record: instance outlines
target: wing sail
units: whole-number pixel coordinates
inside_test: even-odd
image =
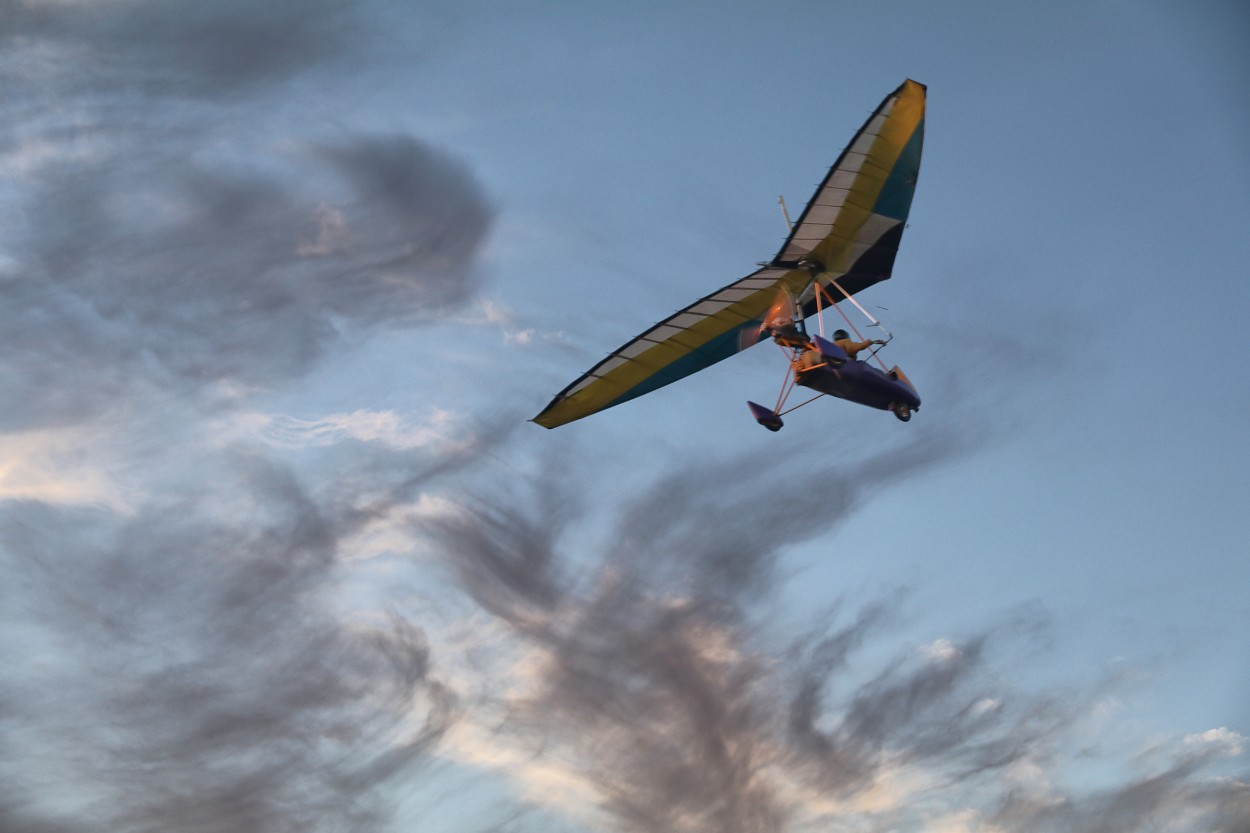
[[[888,95],[846,147],[819,187],[773,261],[776,266],[805,264],[822,274],[826,288],[834,280],[851,295],[890,277],[915,191],[923,148],[926,87],[909,79]],[[805,317],[817,309],[812,290],[800,299]],[[834,290],[832,297],[839,301],[842,295]]]
[[[794,295],[802,291],[812,279],[803,270],[765,267],[684,308],[614,351],[560,393],[533,421],[545,427],[553,428],[648,393],[716,363],[758,342],[762,337],[759,327],[775,301],[778,283],[791,284]]]
[[[648,393],[716,363],[761,341],[761,325],[781,286],[799,298],[805,317],[817,309],[811,287],[814,275],[826,285],[834,280],[850,294],[890,277],[915,187],[923,138],[925,87],[910,79],[888,96],[854,137],[817,190],[771,264],[695,302],[620,347],[558,394],[533,421],[550,429]]]

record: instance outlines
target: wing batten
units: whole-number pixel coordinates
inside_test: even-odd
[[[761,341],[760,327],[781,286],[798,298],[805,317],[814,313],[817,305],[808,290],[815,272],[825,284],[835,279],[851,295],[890,277],[916,183],[922,146],[926,87],[909,80],[885,98],[852,139],[821,182],[771,264],[712,293],[668,317],[620,347],[559,393],[533,421],[550,429],[653,391],[718,362]]]

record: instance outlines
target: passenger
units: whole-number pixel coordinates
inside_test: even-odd
[[[853,341],[846,330],[838,329],[833,334],[833,343],[845,351],[850,359],[856,359],[859,352],[873,345],[884,345],[886,341],[878,340]]]
[[[809,341],[808,343],[804,344],[796,360],[796,370],[801,373],[820,367],[825,366],[829,361],[821,353],[817,346]],[[841,364],[841,360],[833,363],[836,364]]]

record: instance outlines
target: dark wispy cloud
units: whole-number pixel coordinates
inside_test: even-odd
[[[5,124],[0,142],[8,175],[0,251],[0,338],[7,348],[0,395],[8,403],[0,429],[82,420],[150,386],[184,394],[218,382],[229,388],[281,385],[299,377],[333,346],[376,329],[428,321],[474,294],[475,262],[494,213],[482,188],[464,164],[412,135],[312,134],[302,120],[282,121],[259,96],[279,90],[278,82],[370,46],[354,25],[357,4],[336,1],[274,5],[134,2],[108,4],[6,4],[5,55],[0,76],[16,92],[4,102]],[[199,96],[198,104],[170,100],[170,94]],[[257,94],[242,102],[227,94],[243,90]]]
[[[170,452],[204,427],[162,424],[200,419],[207,398],[298,380],[336,347],[380,328],[428,322],[471,297],[492,207],[465,165],[415,136],[313,131],[286,97],[308,73],[329,72],[374,48],[379,9],[341,1],[60,3],[0,0],[0,66],[4,194],[0,199],[0,432],[68,423],[94,424],[107,447],[80,452],[112,473],[120,433],[151,432],[118,468],[135,489],[104,509],[11,500],[0,504],[0,829],[22,833],[385,830],[395,795],[461,723],[490,722],[496,744],[522,744],[531,761],[558,764],[589,787],[612,829],[735,832],[792,830],[822,816],[872,829],[918,829],[941,795],[972,795],[980,821],[1004,831],[1169,829],[1250,830],[1247,785],[1209,773],[1237,738],[1199,741],[1096,794],[1004,777],[1016,766],[1046,771],[1089,696],[1081,692],[1019,692],[1004,681],[1014,649],[1046,627],[1028,614],[923,645],[889,646],[905,593],[840,604],[802,638],[770,633],[787,548],[831,531],[878,493],[965,454],[977,426],[914,432],[912,441],[817,478],[763,453],[675,466],[619,507],[602,507],[571,465],[505,492],[494,482],[441,521],[422,521],[476,616],[491,620],[529,665],[519,694],[489,683],[476,690],[445,674],[429,611],[391,619],[353,618],[341,593],[348,542],[372,522],[397,522],[408,501],[483,454],[472,444],[444,453],[344,441],[306,471],[273,450]],[[157,391],[175,404],[163,418],[100,420]],[[607,513],[604,535],[581,541],[595,513]],[[920,785],[899,785],[900,773],[924,776]]]
[[[811,725],[818,687],[806,683],[790,696],[796,713],[788,719],[775,667],[752,636],[751,606],[766,601],[784,548],[839,523],[871,490],[956,452],[954,444],[922,441],[896,457],[874,460],[829,482],[848,484],[830,489],[795,489],[784,499],[768,499],[786,479],[779,466],[759,457],[679,468],[622,509],[604,556],[561,552],[565,500],[557,489],[539,494],[531,511],[478,505],[469,516],[442,520],[439,536],[467,591],[486,609],[509,623],[542,657],[542,681],[531,699],[515,706],[517,730],[570,746],[606,810],[629,830],[780,830],[792,811],[767,771],[808,759],[820,770],[832,768],[832,755],[819,754]],[[870,616],[828,640],[812,655],[826,661],[829,645],[850,645],[874,617]],[[872,779],[867,766],[856,773],[857,784]],[[857,715],[862,735],[874,722]],[[551,477],[546,482],[568,484],[567,478]]]
[[[355,621],[335,603],[343,540],[363,518],[342,487],[335,502],[317,499],[288,469],[253,454],[233,453],[205,487],[151,501],[126,519],[107,512],[11,501],[0,506],[0,551],[8,581],[2,592],[5,626],[0,648],[6,670],[1,690],[0,742],[7,748],[0,769],[13,792],[0,796],[5,830],[35,830],[66,817],[67,829],[164,830],[339,831],[376,823],[386,805],[380,793],[426,754],[457,714],[456,696],[437,679],[430,647],[420,626],[400,619]],[[219,503],[237,499],[251,508],[222,520]]]
[[[987,816],[994,824],[1007,831],[1054,831],[1077,830],[1105,833],[1128,830],[1225,831],[1229,833],[1247,833],[1250,829],[1250,784],[1228,777],[1215,777],[1203,771],[1229,756],[1229,749],[1221,744],[1207,742],[1197,749],[1174,753],[1163,766],[1113,786],[1084,794],[1040,794],[1023,790],[1009,791]]]
[[[837,526],[875,493],[965,453],[936,433],[866,459],[828,479],[847,485],[797,504],[819,520],[789,525],[774,496],[800,472],[756,454],[725,462],[678,464],[616,510],[587,504],[592,491],[567,466],[482,493],[459,511],[423,517],[458,586],[525,656],[524,683],[491,677],[478,688],[438,669],[442,658],[425,634],[445,624],[418,609],[401,618],[354,622],[334,604],[346,541],[372,520],[391,517],[423,490],[481,457],[481,449],[444,454],[384,449],[356,454],[329,482],[311,484],[259,453],[226,452],[198,488],[152,497],[129,516],[9,501],[0,513],[0,549],[10,581],[0,593],[5,618],[0,733],[10,793],[0,795],[0,820],[15,831],[86,830],[103,819],[113,830],[386,830],[393,792],[420,780],[430,752],[446,756],[447,731],[464,722],[490,725],[492,743],[523,748],[515,769],[545,763],[586,786],[611,827],[624,830],[751,831],[802,829],[816,818],[876,829],[909,829],[951,807],[976,806],[976,819],[1002,830],[1141,829],[1166,818],[1192,820],[1176,830],[1238,829],[1246,820],[1247,785],[1212,777],[1209,769],[1243,739],[1231,733],[1196,739],[1139,778],[1094,794],[1062,790],[1043,775],[1093,697],[1089,691],[1021,691],[1009,683],[1012,658],[1047,628],[1044,615],[1024,609],[965,635],[900,646],[891,627],[907,616],[905,591],[838,605],[797,639],[771,631],[781,562],[787,547]],[[585,512],[609,511],[607,532],[586,542]],[[1032,785],[1012,770],[1036,768]]]
[[[1011,831],[1106,817],[1141,825],[1182,811],[1200,819],[1243,819],[1250,786],[1210,777],[1211,752],[1100,796],[1019,790],[1018,768],[1048,768],[1099,691],[1021,691],[1006,681],[1021,650],[1046,641],[1047,618],[1038,610],[1020,609],[964,636],[881,652],[907,605],[904,591],[855,605],[843,599],[817,629],[792,641],[770,639],[768,622],[777,600],[773,581],[787,547],[837,526],[875,492],[965,454],[961,445],[934,434],[825,477],[831,489],[784,489],[800,473],[752,456],[725,462],[681,464],[613,513],[617,523],[604,546],[579,547],[571,539],[569,495],[582,494],[565,474],[553,472],[533,484],[534,494],[473,502],[471,512],[438,520],[437,537],[466,592],[504,624],[530,658],[531,687],[507,698],[498,737],[528,749],[535,760],[561,761],[587,785],[612,825],[628,830],[761,831],[800,829],[819,817],[873,829],[911,829],[946,812],[975,806],[981,820]]]
[[[63,94],[73,92],[136,92],[148,95],[178,95],[210,98],[237,95],[285,80],[297,72],[341,58],[361,43],[365,25],[354,0],[301,0],[260,5],[234,0],[207,4],[185,1],[125,0],[101,3],[49,3],[32,0],[1,0],[0,5],[0,45],[28,66],[20,75],[34,87]]]
[[[0,500],[0,663],[0,829],[7,831],[164,830],[339,831],[378,827],[387,816],[389,790],[423,760],[457,715],[457,696],[437,677],[435,653],[420,622],[357,617],[342,595],[345,540],[477,453],[467,433],[453,449],[377,448],[356,440],[315,476],[297,470],[272,447],[206,443],[206,417],[229,420],[206,404],[243,404],[248,390],[291,385],[334,349],[384,328],[425,323],[473,294],[474,264],[493,215],[484,191],[463,163],[410,134],[312,130],[289,83],[380,46],[364,36],[360,4],[347,2],[191,3],[144,0],[80,4],[0,0],[0,160],[0,403],[0,433],[77,424],[70,441],[85,470],[110,470],[106,507]]]
[[[8,425],[81,419],[136,378],[185,391],[214,381],[254,386],[279,384],[299,377],[346,334],[426,321],[473,292],[473,264],[492,215],[481,190],[462,165],[410,136],[351,139],[306,152],[304,169],[281,175],[203,167],[186,160],[109,160],[70,165],[45,182],[25,208],[27,236],[14,247],[18,262],[1,286],[5,342],[20,348],[9,355],[1,395],[20,406],[7,412]],[[321,192],[293,179],[297,173],[324,181]]]

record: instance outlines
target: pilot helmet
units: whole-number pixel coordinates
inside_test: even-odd
[[[833,340],[835,341],[843,339],[849,339],[849,335],[847,331],[843,329],[836,329],[833,334]]]

